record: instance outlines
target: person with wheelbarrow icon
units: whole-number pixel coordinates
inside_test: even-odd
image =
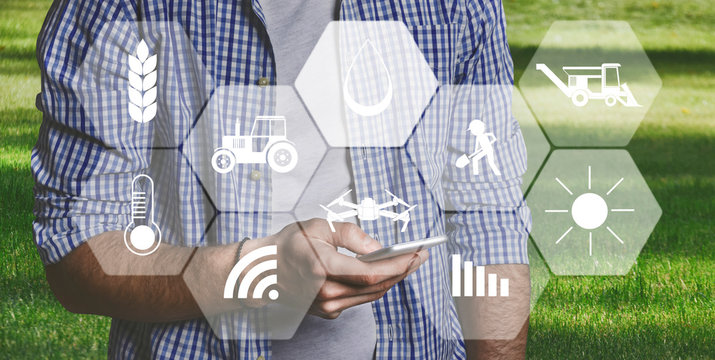
[[[486,133],[485,130],[486,127],[484,122],[474,119],[476,120],[471,121],[467,130],[476,137],[476,144],[475,151],[469,155],[465,154],[459,157],[456,162],[456,166],[459,168],[464,168],[471,162],[474,175],[479,175],[479,170],[478,161],[486,156],[490,167],[497,177],[502,175],[495,162],[493,145],[497,140],[493,133]]]

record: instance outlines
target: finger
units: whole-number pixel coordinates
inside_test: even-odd
[[[386,292],[396,284],[404,279],[416,271],[418,267],[415,267],[407,272],[385,280],[376,284],[365,286],[357,285],[336,281],[326,280],[318,293],[317,298],[323,301],[357,296],[382,292]]]
[[[394,277],[409,273],[416,270],[426,259],[426,255],[421,256],[419,253],[412,253],[370,263],[366,263],[351,257],[345,256],[342,258],[334,256],[330,256],[324,263],[326,267],[327,278],[334,281],[361,286],[368,286],[380,283]]]
[[[386,291],[413,272],[409,272],[388,279],[379,283],[373,285],[363,286],[356,285],[330,280],[326,280],[323,284],[316,297],[318,300],[325,301],[362,295],[370,294]]]
[[[362,287],[335,282],[327,280],[323,287],[330,290],[325,292],[321,287],[322,295],[319,291],[319,296],[311,306],[310,313],[325,319],[334,319],[338,317],[342,311],[350,307],[379,299],[396,284],[401,281],[419,268],[419,265],[415,266],[406,273],[387,280],[379,284],[366,287]],[[420,258],[419,264],[424,263],[428,257],[427,251],[421,251],[418,255]]]
[[[376,240],[364,232],[360,227],[355,224],[349,223],[340,223],[338,224],[334,224],[338,235],[337,241],[339,246],[343,247],[357,254],[366,254],[381,249],[382,245]]]
[[[332,320],[338,318],[341,313],[341,312],[326,313],[326,312],[322,310],[323,306],[323,302],[319,301],[317,301],[312,304],[311,305],[308,311],[309,314],[317,316],[324,319]]]
[[[322,219],[313,219],[308,221],[299,223],[307,238],[322,240],[336,247],[343,247],[357,254],[365,254],[382,248],[381,244],[363,231],[360,227],[355,224],[342,222],[337,222],[333,223],[336,232],[332,231],[327,221]]]
[[[379,299],[384,296],[385,292],[380,292],[378,293],[368,294],[352,297],[320,302],[316,302],[313,307],[313,309],[319,316],[330,319],[334,319],[335,318],[346,309],[362,304],[371,302]]]
[[[420,259],[420,264],[413,264],[408,271],[393,277],[384,280],[375,284],[364,286],[366,285],[356,285],[352,283],[332,280],[326,280],[319,291],[317,297],[321,300],[327,300],[374,293],[388,290],[397,283],[416,271],[424,261]],[[428,254],[423,254],[425,261]]]
[[[328,314],[326,314],[316,309],[311,308],[308,313],[319,317],[323,319],[329,320],[333,320],[338,318],[341,313],[339,312]]]

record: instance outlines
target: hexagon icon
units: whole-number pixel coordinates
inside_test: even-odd
[[[187,135],[196,118],[208,100],[212,84],[212,78],[205,68],[181,24],[176,22],[110,22],[105,25],[93,41],[73,79],[84,117],[88,121],[71,125],[82,126],[81,130],[99,141],[108,148],[177,148]]]
[[[573,147],[602,146],[626,146],[658,93],[662,83],[640,43],[627,22],[619,21],[556,21],[549,29],[519,82],[519,86],[526,100],[554,145]]]
[[[391,245],[390,241],[403,242],[428,237],[441,222],[437,217],[441,208],[433,199],[429,190],[424,183],[415,184],[412,180],[419,181],[418,169],[407,161],[408,156],[404,148],[370,149],[365,154],[362,149],[331,148],[326,155],[307,186],[293,213],[300,221],[315,218],[326,219],[334,215],[333,222],[351,222],[360,225],[363,230],[385,245]],[[353,167],[365,166],[365,163],[353,164],[353,160],[364,161],[363,156],[380,158],[379,161],[389,161],[395,165],[384,172],[384,177],[374,180],[380,183],[369,183],[353,177]],[[373,205],[382,210],[382,214],[372,213],[377,210]],[[371,214],[361,219],[357,213]],[[414,219],[430,219],[430,221],[418,221]],[[346,216],[343,212],[352,212]],[[404,179],[411,180],[408,184]]]
[[[444,227],[441,217],[441,208],[433,199],[429,190],[422,184],[408,183],[401,180],[406,179],[418,181],[417,169],[407,161],[404,149],[369,149],[370,153],[365,156],[384,159],[389,157],[393,166],[384,172],[385,176],[379,179],[379,184],[375,183],[366,184],[364,180],[353,178],[352,172],[353,160],[362,161],[362,149],[331,148],[327,153],[304,192],[294,211],[297,218],[302,221],[317,218],[325,221],[330,220],[338,232],[338,223],[353,223],[358,225],[362,230],[385,246],[429,237],[444,233]],[[357,167],[365,165],[357,163]],[[350,251],[343,252],[352,255]]]
[[[98,196],[96,189],[119,189],[99,196],[113,197],[103,209],[103,213],[92,226],[101,223],[115,231],[113,235],[104,237],[102,241],[94,241],[87,243],[106,274],[114,276],[123,275],[178,275],[191,256],[191,251],[176,252],[176,247],[192,248],[203,241],[205,230],[212,221],[215,211],[210,204],[195,203],[193,194],[202,192],[201,188],[186,161],[176,149],[136,149],[125,154],[125,159],[132,159],[129,166],[136,169],[128,173],[97,176],[87,182],[87,196]]]
[[[449,182],[441,177],[444,170],[448,173],[447,179],[455,179],[450,183],[471,184],[481,187],[480,182],[488,181],[495,183],[516,183],[521,176],[521,192],[525,193],[550,150],[550,145],[530,111],[517,88],[507,85],[445,85],[440,86],[405,147],[410,159],[418,169],[424,181],[432,190],[437,199],[442,199],[441,189],[437,184],[440,180]],[[496,175],[488,165],[489,158],[482,158],[476,162],[480,173],[474,175],[473,162],[456,166],[461,156],[475,154],[476,136],[468,131],[470,124],[473,120],[479,120],[485,123],[484,133],[495,135],[490,140],[494,153],[495,164],[501,175]],[[461,210],[459,203],[447,203],[444,207],[448,210]],[[461,191],[468,191],[462,187]]]
[[[316,257],[312,247],[298,226],[294,226],[292,237],[284,234],[282,244],[266,243],[263,235],[247,241],[259,243],[258,247],[246,252],[242,251],[241,258],[248,262],[239,261],[230,268],[218,269],[207,264],[216,262],[214,258],[225,258],[228,251],[234,259],[236,248],[201,247],[183,272],[183,279],[216,335],[222,339],[259,339],[282,340],[291,338],[306,315],[325,279],[320,263]],[[224,213],[217,218],[217,228],[211,235],[215,244],[224,245],[235,243],[240,240],[229,224],[244,224],[244,214]],[[247,228],[239,226],[239,233],[250,232],[252,228],[264,225],[261,221],[271,222],[268,228],[280,228],[282,224],[295,223],[295,218],[288,213],[263,213],[258,221]],[[290,257],[291,261],[284,261],[285,257]],[[269,233],[278,232],[273,229]]]
[[[660,207],[630,156],[625,150],[557,150],[551,156],[532,188],[527,198],[533,217],[533,229],[531,235],[552,271],[558,275],[622,275],[628,272],[651,233],[661,215]]]
[[[529,238],[527,246],[528,247],[530,296],[528,309],[524,306],[527,294],[524,282],[520,283],[522,276],[514,276],[514,269],[509,265],[494,265],[475,269],[473,261],[464,261],[464,266],[459,270],[454,271],[454,267],[461,265],[453,263],[452,277],[456,273],[461,273],[458,295],[454,292],[455,285],[453,277],[452,287],[454,299],[460,312],[460,316],[464,319],[471,314],[477,314],[473,318],[480,319],[470,323],[462,322],[462,332],[465,339],[488,340],[496,340],[513,339],[520,331],[524,322],[528,320],[529,313],[534,309],[550,278],[550,272],[533,243]],[[513,318],[521,321],[502,323],[498,321],[482,321],[486,319],[493,319],[494,313],[511,313]],[[501,292],[506,284],[508,295],[504,296]],[[457,258],[460,263],[465,259]],[[467,269],[472,269],[468,275]]]
[[[309,242],[300,231],[294,231],[292,236],[284,235],[280,244],[266,243],[262,235],[247,241],[258,243],[257,247],[245,252],[242,250],[241,259],[232,266],[219,269],[211,265],[235,259],[236,248],[207,247],[199,248],[183,273],[183,279],[214,332],[220,339],[268,339],[273,340],[290,339],[307,313],[325,279],[321,266]],[[228,227],[219,225],[217,231],[212,231],[212,242],[222,245],[235,243],[241,239],[231,231],[225,231]],[[294,218],[287,213],[263,213],[259,221],[294,223]],[[222,213],[217,219],[218,224],[243,224],[245,215],[237,213]],[[239,229],[240,233],[250,232],[254,227],[265,225],[259,222]]]
[[[222,212],[279,212],[292,210],[299,197],[328,147],[293,89],[287,86],[260,87],[256,86],[225,86],[217,89],[181,147],[182,152],[189,161],[212,203]]]
[[[452,276],[461,272],[461,289],[455,290],[455,277],[452,278],[453,284],[452,293],[459,312],[463,338],[471,340],[503,340],[514,339],[527,321],[530,311],[530,291],[535,278],[528,279],[519,272],[525,266],[510,264],[494,264],[486,266],[474,266],[473,261],[464,261],[464,266],[458,270],[459,264],[453,264]],[[511,321],[503,322],[500,317],[508,312]],[[452,255],[452,261],[455,261],[455,255]]]
[[[343,21],[332,22],[328,25],[298,76],[295,85],[326,140],[332,147],[398,147],[404,144],[436,90],[438,84],[433,72],[403,23],[392,21]]]

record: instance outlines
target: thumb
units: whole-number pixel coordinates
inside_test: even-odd
[[[343,247],[357,254],[366,254],[382,248],[382,245],[376,240],[367,234],[358,226],[352,223],[334,223],[336,232],[332,234],[333,245]]]

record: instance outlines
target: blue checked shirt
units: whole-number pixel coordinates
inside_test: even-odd
[[[236,170],[238,181],[231,184],[239,202],[254,211],[224,222],[219,215],[207,221],[204,191],[188,161],[197,150],[186,143],[192,125],[218,87],[234,85],[253,85],[263,78],[274,85],[276,74],[259,1],[124,1],[57,0],[53,4],[38,41],[37,55],[42,72],[42,105],[44,116],[38,140],[32,154],[32,168],[36,180],[34,232],[38,250],[45,265],[55,263],[93,236],[112,230],[123,230],[130,219],[129,192],[133,176],[144,173],[177,179],[170,186],[156,191],[169,202],[157,215],[169,228],[163,236],[166,242],[187,246],[200,246],[237,241],[245,236],[258,237],[270,234],[270,221],[261,211],[269,211],[270,193],[264,182],[248,181],[251,167]],[[360,148],[351,150],[356,197],[363,198],[390,189],[416,207],[409,229],[402,236],[388,218],[362,224],[363,229],[387,246],[397,242],[399,237],[420,238],[449,231],[450,244],[432,249],[429,261],[372,305],[377,326],[376,359],[465,359],[465,348],[449,286],[449,256],[457,253],[476,264],[527,263],[527,240],[531,217],[520,192],[520,177],[526,166],[526,154],[518,125],[510,110],[512,64],[506,39],[504,14],[500,1],[462,0],[345,0],[341,6],[341,20],[390,20],[404,22],[442,86],[403,148]],[[138,126],[127,119],[125,95],[115,91],[126,87],[126,66],[109,60],[117,49],[97,49],[102,56],[93,56],[101,72],[86,71],[81,64],[90,58],[92,44],[106,34],[107,23],[133,24],[139,21],[176,23],[185,36],[170,42],[174,52],[185,53],[188,47],[202,71],[190,71],[185,63],[166,64],[158,82],[181,101],[161,105],[156,119],[148,126]],[[110,333],[109,358],[158,358],[245,359],[270,358],[270,342],[249,332],[239,340],[222,340],[222,329],[212,329],[205,319],[163,324],[113,320]],[[482,161],[479,175],[452,165],[460,155],[474,150],[474,140],[466,131],[469,121],[478,117],[486,120],[488,129],[500,140],[494,150],[502,176],[495,176]],[[220,232],[234,236],[207,236],[211,224]],[[126,39],[134,47],[137,39]],[[144,37],[153,38],[150,29]]]

